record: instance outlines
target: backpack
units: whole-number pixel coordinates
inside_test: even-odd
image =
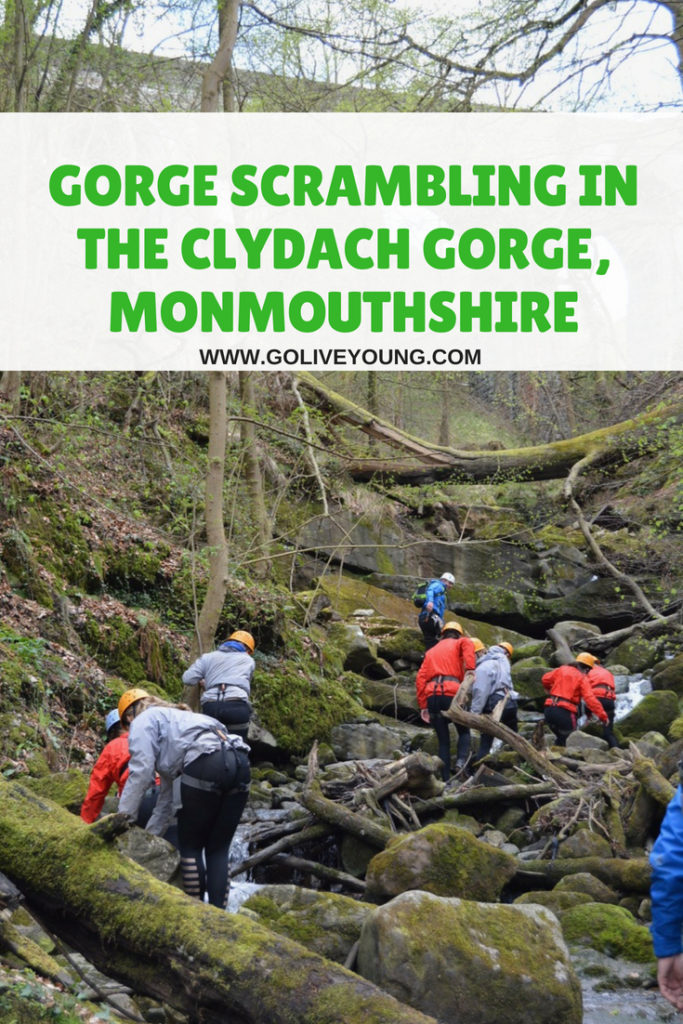
[[[419,585],[412,595],[411,599],[416,608],[421,609],[426,601],[426,592],[430,582],[430,580],[426,580],[419,584]]]

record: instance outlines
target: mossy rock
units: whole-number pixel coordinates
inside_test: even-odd
[[[348,690],[342,677],[331,678],[320,670],[319,664],[312,654],[298,659],[269,659],[264,671],[263,662],[259,663],[252,692],[252,701],[260,722],[276,739],[284,754],[307,754],[315,740],[330,742],[332,728],[346,721],[365,717],[367,713]]]
[[[552,892],[574,892],[588,895],[592,902],[618,904],[620,897],[617,892],[593,875],[587,872],[579,872],[565,876],[559,880]]]
[[[683,653],[675,657],[657,668],[652,675],[652,685],[654,690],[670,690],[678,694],[680,698],[683,695]]]
[[[541,682],[542,676],[549,671],[549,666],[541,657],[535,656],[514,662],[511,669],[511,673],[514,687],[524,697],[542,697],[547,694]]]
[[[592,902],[589,894],[577,892],[560,892],[555,889],[550,891],[534,891],[522,894],[512,902],[516,905],[530,904],[544,906],[558,916],[564,911]]]
[[[267,885],[249,897],[243,904],[240,912],[246,911],[275,932],[289,937],[313,952],[339,963],[344,963],[351,949],[359,938],[363,922],[373,908],[369,905],[339,894],[318,892],[293,885]]]
[[[581,1024],[581,991],[556,917],[543,907],[488,904],[466,899],[436,897],[430,892],[407,892],[371,912],[363,924],[356,971],[402,1001],[443,1022],[526,1024],[530,1021],[552,1021],[556,1024]]]
[[[679,716],[672,722],[668,732],[667,737],[670,742],[674,742],[683,738],[683,716]]]
[[[441,823],[429,825],[417,832],[395,837],[390,841],[385,850],[375,856],[369,864],[366,879],[368,899],[384,900],[410,890],[422,890],[441,896],[452,896],[485,902],[497,902],[505,885],[516,874],[517,864],[515,858],[480,841],[464,828]]]
[[[654,960],[651,935],[649,929],[637,923],[632,914],[623,907],[599,903],[589,903],[563,912],[560,918],[563,934],[567,942],[587,946],[616,958],[629,960],[638,963],[647,963]]]
[[[639,737],[650,731],[656,731],[666,735],[672,723],[679,715],[679,699],[677,694],[668,690],[658,690],[648,694],[618,723],[620,737]]]
[[[424,655],[424,641],[421,631],[416,628],[406,628],[394,629],[383,635],[377,635],[371,624],[369,630],[376,639],[378,656],[387,660],[392,663],[401,660],[419,666]]]
[[[627,667],[630,673],[643,672],[654,665],[659,659],[661,655],[661,643],[637,636],[633,636],[626,639],[611,651],[606,661],[606,666],[623,665]]]

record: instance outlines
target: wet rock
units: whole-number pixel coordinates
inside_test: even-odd
[[[540,906],[502,906],[451,898],[441,898],[426,892],[409,892],[372,911],[363,924],[357,962],[358,972],[401,1000],[442,1021],[456,1021],[471,1024],[489,1024],[493,1020],[502,1020],[502,1007],[506,1024],[526,1024],[533,1020],[551,1020],[556,1024],[581,1024],[581,990],[555,917]]]

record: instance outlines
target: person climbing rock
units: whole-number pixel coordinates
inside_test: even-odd
[[[597,657],[587,652],[581,652],[576,656],[576,661],[588,665],[589,669],[587,680],[591,686],[595,695],[608,717],[608,721],[603,730],[603,736],[610,748],[617,748],[620,744],[613,732],[616,701],[616,686],[614,677],[611,672],[602,666]]]
[[[87,824],[92,824],[100,815],[106,798],[115,783],[117,787],[117,795],[120,796],[128,777],[130,755],[128,737],[128,728],[121,721],[118,708],[109,711],[105,719],[105,726],[108,740],[93,768],[89,782],[88,791],[81,807],[80,816]],[[143,795],[136,817],[136,824],[144,829],[155,806],[158,794],[158,778],[154,778]],[[177,846],[177,837],[174,823],[169,826],[164,834],[166,840]],[[140,690],[135,692],[146,695],[146,691]]]
[[[478,655],[472,692],[471,711],[478,714],[490,714],[503,698],[508,697],[501,715],[500,721],[514,732],[518,731],[517,707],[516,693],[513,687],[511,673],[511,658],[514,649],[510,643],[502,642],[484,650]],[[490,734],[481,732],[476,758],[481,761],[490,751],[494,737]]]
[[[549,695],[545,702],[544,709],[545,722],[554,734],[558,746],[566,746],[567,738],[577,727],[577,718],[581,699],[588,711],[593,714],[605,725],[608,721],[607,714],[595,696],[586,676],[590,667],[582,661],[574,664],[563,665],[543,675],[541,681]]]
[[[159,798],[145,829],[162,836],[174,812],[174,782],[179,781],[178,838],[183,888],[187,894],[202,901],[206,892],[210,904],[226,908],[229,894],[228,858],[231,843],[247,801],[250,778],[249,748],[240,737],[229,732],[215,719],[182,706],[168,704],[137,689],[124,693],[119,702],[119,714],[124,725],[129,727],[129,775],[119,801],[119,811],[134,819],[143,796],[156,771],[160,777]]]
[[[425,600],[418,616],[418,624],[424,637],[425,649],[429,650],[437,643],[441,636],[446,606],[446,597],[448,589],[454,585],[456,578],[449,572],[444,572],[439,579],[431,579],[426,588]]]
[[[441,639],[426,652],[416,677],[416,689],[421,718],[435,729],[438,742],[438,755],[442,762],[442,776],[444,781],[449,781],[451,773],[449,721],[441,712],[447,710],[468,674],[474,672],[476,659],[473,641],[464,635],[463,627],[452,619],[444,625]],[[469,729],[456,723],[458,738],[456,756],[456,773],[465,770],[470,755],[471,739]]]
[[[221,722],[231,732],[246,738],[251,712],[250,695],[255,666],[254,658],[255,642],[252,634],[244,630],[236,630],[214,651],[203,654],[184,672],[182,680],[185,685],[201,685],[200,711]]]
[[[679,784],[673,797],[667,807],[658,836],[649,857],[652,870],[650,891],[651,905],[651,930],[654,952],[657,959],[657,980],[660,993],[679,1011],[683,1011],[683,789],[682,781],[683,761],[679,765]]]

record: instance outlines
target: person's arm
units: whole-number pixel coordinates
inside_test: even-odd
[[[183,673],[182,680],[183,684],[188,685],[197,685],[204,677],[203,655],[201,656]]]
[[[429,723],[429,713],[427,710],[427,704],[426,685],[431,675],[431,669],[424,664],[427,659],[424,659],[418,671],[416,678],[416,687],[418,707],[420,708],[420,714],[423,721]]]
[[[156,726],[150,715],[144,713],[140,716],[134,719],[129,732],[129,749],[130,753],[129,774],[119,801],[119,811],[132,819],[136,818],[142,800],[148,787],[153,784],[155,777],[155,763],[158,752],[158,742],[156,738]]]
[[[554,671],[556,670],[551,670],[543,675],[541,679],[542,684],[546,691],[550,692],[552,688],[554,680]]]
[[[163,836],[170,824],[173,816],[173,782],[168,776],[161,776],[157,800],[152,813],[145,827],[146,831],[156,835]]]
[[[425,592],[426,596],[422,611],[431,612],[434,607],[434,600],[437,592],[436,588],[439,581],[434,580],[428,585]]]
[[[491,675],[485,665],[477,668],[475,672],[470,711],[477,714],[482,714],[491,691]]]
[[[581,681],[581,686],[580,688],[581,696],[586,706],[603,724],[607,724],[609,720],[605,710],[599,702],[590,684],[584,676]]]

